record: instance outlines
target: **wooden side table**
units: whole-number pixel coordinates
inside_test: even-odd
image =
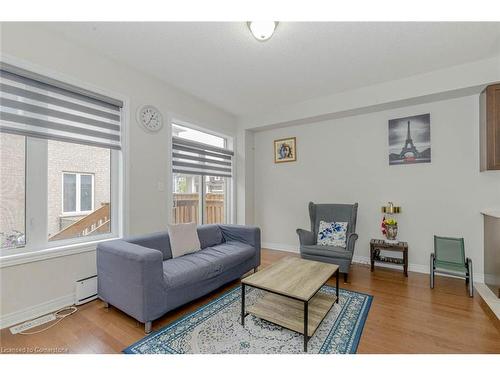
[[[370,250],[371,272],[373,272],[374,268],[375,262],[379,262],[395,264],[402,265],[405,276],[408,277],[408,243],[406,242],[388,243],[383,240],[377,239],[371,239],[370,244]],[[403,258],[380,256],[380,250],[399,252],[403,253]]]

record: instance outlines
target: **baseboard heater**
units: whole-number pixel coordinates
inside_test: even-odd
[[[75,305],[81,305],[91,301],[97,298],[97,275],[96,275],[85,278],[76,281]]]

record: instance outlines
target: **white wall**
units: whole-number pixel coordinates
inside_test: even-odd
[[[74,43],[37,25],[4,22],[1,26],[1,54],[32,65],[88,86],[114,93],[126,98],[129,105],[126,115],[129,119],[127,135],[128,147],[125,153],[127,159],[125,204],[126,234],[147,233],[164,229],[169,217],[171,202],[169,191],[170,147],[170,129],[168,121],[170,115],[230,136],[235,136],[235,118],[205,102],[165,84],[152,77],[108,59],[87,48]],[[43,305],[50,301],[58,301],[74,292],[74,280],[95,274],[95,251],[77,255],[0,269],[1,298],[0,316],[13,320],[17,312]],[[137,107],[150,103],[160,109],[165,118],[165,125],[162,131],[153,135],[145,133],[134,120]],[[158,190],[158,183],[164,183],[164,191]]]
[[[293,250],[299,249],[295,228],[309,228],[307,205],[310,200],[319,203],[348,203],[359,202],[357,231],[360,237],[356,246],[355,257],[369,257],[369,238],[380,238],[381,206],[390,200],[402,206],[403,213],[399,215],[399,239],[408,241],[410,269],[427,271],[433,234],[465,237],[468,255],[473,259],[476,275],[483,274],[483,237],[481,209],[500,205],[500,172],[479,173],[479,96],[475,95],[466,97],[316,123],[264,131],[255,133],[255,222],[261,227],[263,247]],[[431,113],[432,163],[401,166],[388,166],[388,119]],[[297,137],[297,163],[273,164],[272,140],[292,136]]]
[[[253,192],[254,184],[254,132],[247,130],[239,129],[237,137],[238,142],[237,147],[236,184],[237,217],[236,224],[241,224],[254,225],[254,190]]]
[[[268,113],[257,113],[242,117],[238,119],[239,126],[246,129],[295,125],[337,118],[412,105],[479,93],[487,84],[500,81],[500,55],[492,58],[471,62],[413,76],[322,97],[312,99],[299,103],[278,107]]]

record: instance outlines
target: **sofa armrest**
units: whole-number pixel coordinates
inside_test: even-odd
[[[299,238],[300,245],[315,245],[316,243],[313,232],[302,229],[297,229],[296,232],[298,234]]]
[[[115,240],[98,244],[97,249],[97,259],[98,291],[99,297],[122,310],[142,322],[150,321],[158,317],[165,290],[163,271],[163,256],[161,251],[144,247],[121,240]]]
[[[246,243],[260,250],[261,243],[260,232],[260,228],[252,226],[236,225],[219,225],[223,235],[224,241],[237,241],[241,242]]]
[[[255,258],[254,256],[255,263],[254,267],[260,266],[261,256],[261,233],[259,227],[239,225],[219,225],[223,236],[224,241],[237,241],[245,243],[255,248]]]

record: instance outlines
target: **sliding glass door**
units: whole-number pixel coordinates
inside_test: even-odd
[[[204,176],[204,188],[203,211],[204,212],[203,219],[204,224],[219,224],[226,223],[227,199],[227,180],[225,177],[211,176]]]
[[[202,195],[201,193],[202,189],[201,176],[197,175],[174,173],[173,178],[173,217],[172,219],[174,224],[183,223],[187,223],[194,222],[198,224],[202,224]]]
[[[173,124],[172,129],[173,203],[172,223],[184,223],[195,222],[199,224],[217,224],[230,222],[230,209],[229,199],[232,170],[232,162],[233,152],[226,147],[227,143],[225,138],[220,137],[184,126]]]

